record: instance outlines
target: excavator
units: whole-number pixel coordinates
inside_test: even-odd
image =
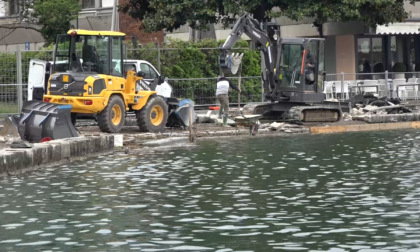
[[[332,122],[339,121],[342,116],[342,110],[339,104],[326,102],[322,88],[324,68],[324,38],[282,38],[279,25],[272,23],[261,24],[248,13],[244,13],[237,21],[228,37],[222,46],[220,46],[219,64],[223,74],[228,71],[231,64],[230,50],[242,34],[246,34],[255,44],[256,48],[260,50],[262,78],[265,102],[247,104],[243,109],[243,114],[260,114],[267,118],[283,119],[301,123],[306,122]]]

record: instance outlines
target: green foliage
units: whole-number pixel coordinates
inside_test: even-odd
[[[161,49],[160,60],[160,68],[162,74],[171,78],[206,78],[215,77],[219,75],[218,57],[220,53],[218,46],[222,44],[222,41],[208,40],[203,40],[197,43],[175,40]],[[240,40],[236,43],[236,47],[231,52],[244,53],[243,62],[244,67],[242,71],[242,75],[247,76],[260,76],[260,56],[258,51],[251,51],[247,49],[248,45],[245,40]],[[154,66],[158,67],[158,46],[152,43],[147,44],[135,49],[130,42],[127,45],[128,51],[127,58],[132,59],[142,59],[151,62]]]
[[[0,84],[12,84],[17,83],[17,78],[16,57],[16,53],[0,53]],[[29,63],[31,59],[39,59],[47,61],[53,60],[52,55],[52,45],[39,51],[21,51],[22,57],[22,79],[23,83],[27,83],[28,73],[29,67]]]
[[[392,22],[404,21],[409,15],[404,9],[404,0],[319,0],[315,1],[311,0],[284,0],[280,1],[268,0],[254,0],[242,1],[220,0],[207,0],[205,5],[202,1],[192,0],[130,0],[120,6],[120,10],[143,22],[142,27],[146,32],[159,31],[165,29],[170,32],[186,24],[193,28],[206,30],[209,24],[223,23],[225,27],[230,26],[245,11],[251,13],[256,20],[263,21],[271,17],[286,16],[294,20],[301,20],[305,17],[315,18],[315,25],[319,26],[329,20],[340,21],[344,21],[355,20],[362,21],[371,26],[386,24]],[[415,0],[410,0],[410,4],[414,4]]]
[[[55,42],[57,35],[66,33],[70,28],[70,21],[76,19],[81,7],[78,0],[36,0],[34,4],[35,16],[41,26],[41,30],[40,31],[45,40],[47,45]]]
[[[168,45],[166,45],[164,49],[160,48],[160,73],[171,78],[170,82],[174,89],[174,96],[180,98],[189,98],[200,104],[207,104],[215,102],[215,96],[216,78],[219,74],[218,56],[220,55],[219,47],[225,41],[203,40],[197,43],[174,40]],[[244,52],[241,76],[243,76],[241,86],[242,91],[241,102],[252,101],[261,101],[261,81],[259,77],[261,75],[260,56],[259,51],[252,51],[248,49],[248,43],[243,40],[239,40],[231,51],[237,53]],[[151,62],[154,66],[159,67],[158,60],[158,55],[159,45],[151,43],[134,48],[130,41],[127,44],[127,57],[130,59],[142,59]],[[238,75],[229,74],[225,76],[231,77],[232,82],[238,85]],[[231,102],[237,102],[237,96],[235,92],[231,95]],[[258,76],[254,78],[248,78],[251,76]],[[184,79],[182,80],[173,80],[175,79]]]
[[[159,31],[165,29],[169,31],[180,28],[182,25],[186,24],[195,29],[199,29],[203,30],[207,29],[208,24],[212,24],[221,22],[226,26],[230,25],[236,20],[235,16],[240,15],[245,11],[253,13],[255,18],[260,21],[269,18],[265,15],[266,11],[280,5],[271,0],[256,1],[258,0],[246,1],[216,0],[206,0],[204,4],[203,1],[191,0],[129,0],[125,3],[120,5],[120,10],[142,21],[142,27],[146,32]]]

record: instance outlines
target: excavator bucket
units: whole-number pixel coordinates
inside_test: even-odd
[[[77,137],[78,135],[77,131],[71,121],[71,105],[65,105],[35,101],[25,101],[20,117],[17,119],[18,131],[22,139],[31,142],[39,142],[43,139],[52,139],[50,140],[73,137]]]

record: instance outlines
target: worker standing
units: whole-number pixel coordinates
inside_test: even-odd
[[[216,95],[217,99],[220,103],[219,115],[219,119],[223,114],[223,126],[227,126],[227,122],[229,111],[229,98],[228,96],[229,88],[231,88],[239,92],[240,94],[241,90],[227,79],[227,78],[219,76],[217,79],[217,84]]]

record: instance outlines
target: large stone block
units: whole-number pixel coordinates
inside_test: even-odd
[[[23,171],[40,165],[58,161],[68,158],[82,156],[93,153],[111,150],[114,146],[114,136],[110,134],[108,135],[102,134],[102,135],[87,137],[81,137],[55,140],[43,143],[35,143],[32,148],[24,149],[5,149],[0,151],[0,176],[19,174]]]
[[[31,150],[32,150],[33,155],[32,160],[32,166],[39,165],[50,162],[49,146],[48,145],[43,143],[44,144],[34,144],[34,145]]]
[[[32,165],[32,151],[20,150],[9,150],[11,151],[7,151],[4,155],[1,155],[0,160],[1,165],[0,166],[0,171],[1,171],[0,175],[16,175],[22,173],[22,169],[24,168],[31,167]]]

